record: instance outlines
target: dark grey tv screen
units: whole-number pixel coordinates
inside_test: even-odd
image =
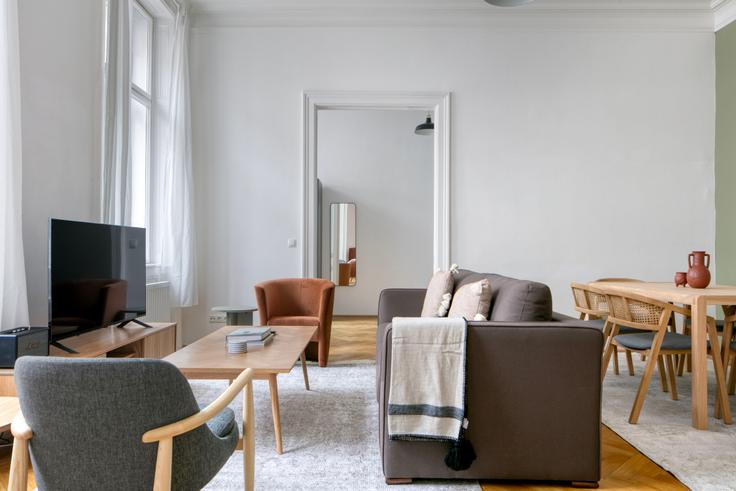
[[[49,323],[52,342],[61,339],[118,323],[126,323],[146,314],[146,230],[142,228],[52,219],[49,224]]]

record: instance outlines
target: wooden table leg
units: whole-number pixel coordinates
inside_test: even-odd
[[[252,382],[247,384],[244,390],[243,413],[243,450],[245,491],[254,491],[255,459],[255,440],[254,427],[255,417]]]
[[[269,374],[269,385],[271,400],[274,429],[276,444],[276,450],[279,455],[283,453],[281,427],[278,393],[277,378],[277,374]]]
[[[708,429],[708,411],[707,362],[708,358],[707,353],[707,303],[703,297],[696,297],[692,305],[692,325],[691,329],[692,349],[692,424],[694,428],[704,430]]]
[[[303,373],[303,377],[305,385],[306,390],[309,391],[310,389],[307,369],[305,352],[302,352],[300,356],[301,364]]]

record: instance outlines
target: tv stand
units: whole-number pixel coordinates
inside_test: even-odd
[[[53,356],[80,358],[95,358],[99,357],[116,358],[151,358],[158,359],[163,358],[172,353],[176,350],[176,322],[151,322],[148,326],[130,325],[123,329],[113,326],[90,331],[74,336],[62,339],[63,345],[57,342],[51,343],[49,354]],[[0,396],[16,396],[14,377],[14,368],[0,368]]]
[[[73,349],[68,347],[57,341],[52,341],[51,340],[50,345],[55,347],[67,353],[72,354],[79,354],[79,352]]]
[[[136,318],[133,319],[129,319],[124,321],[117,325],[118,328],[122,328],[124,327],[128,324],[132,322],[137,324],[145,328],[152,328],[154,327]]]

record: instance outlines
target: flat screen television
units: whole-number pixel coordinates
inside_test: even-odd
[[[51,219],[49,226],[49,322],[51,342],[62,349],[71,350],[58,342],[63,339],[89,331],[117,324],[121,327],[132,321],[145,325],[136,319],[146,314],[146,230],[141,228]]]

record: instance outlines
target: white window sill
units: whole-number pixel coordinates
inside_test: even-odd
[[[146,285],[152,285],[162,283],[169,284],[168,280],[163,272],[160,264],[148,263],[146,266]]]

